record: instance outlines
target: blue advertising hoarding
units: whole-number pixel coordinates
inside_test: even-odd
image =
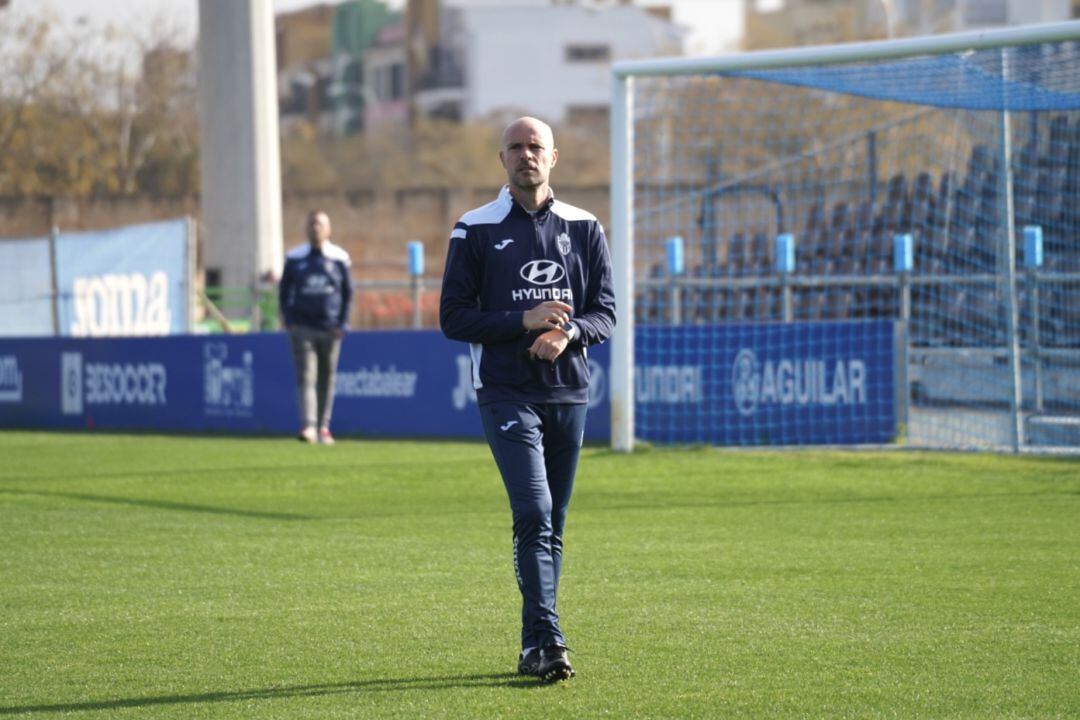
[[[890,441],[894,435],[892,323],[858,323],[638,328],[636,340],[639,355],[635,370],[637,437],[656,442],[730,444],[866,443]],[[291,434],[298,429],[294,377],[286,335],[278,333],[244,335],[98,339],[44,338],[0,339],[0,427]],[[345,337],[338,368],[333,429],[341,436],[482,438],[466,344],[447,341],[438,331],[373,331],[351,333]],[[605,442],[610,438],[609,344],[589,348],[592,379],[586,441]]]
[[[635,336],[635,435],[639,438],[662,443],[705,443],[719,445],[777,445],[888,443],[896,434],[894,375],[894,324],[890,321],[858,321],[850,322],[733,324],[708,326],[640,326]]]
[[[181,219],[130,226],[105,231],[61,233],[56,239],[59,334],[76,337],[155,336],[188,332],[190,327],[188,302],[190,269],[188,220]]]
[[[0,427],[293,434],[298,429],[294,373],[287,338],[282,332],[225,336],[174,336],[159,338],[70,339],[0,339]],[[482,437],[475,393],[471,388],[467,345],[449,342],[436,331],[379,331],[351,333],[344,340],[337,373],[333,430],[339,434],[380,437]],[[593,412],[588,438],[602,440],[608,435],[606,412]]]
[[[53,334],[52,308],[52,282],[50,272],[50,252],[48,238],[11,238],[0,241],[0,336],[47,336]]]

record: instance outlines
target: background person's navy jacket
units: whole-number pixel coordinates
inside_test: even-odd
[[[352,289],[350,272],[351,264],[349,256],[345,250],[327,241],[319,252],[308,243],[295,247],[286,254],[285,263],[279,287],[279,305],[285,323],[323,330],[345,329],[352,297]]]
[[[440,314],[441,329],[448,338],[470,342],[474,384],[480,404],[501,401],[578,404],[588,403],[589,370],[586,347],[607,340],[615,326],[615,304],[610,258],[602,227],[594,215],[553,198],[533,216],[516,202],[505,185],[495,201],[465,214],[455,226],[451,236],[443,281]],[[527,351],[542,330],[526,331],[523,325],[523,313],[545,300],[561,300],[572,306],[571,322],[578,328],[572,341],[554,363],[529,358]]]

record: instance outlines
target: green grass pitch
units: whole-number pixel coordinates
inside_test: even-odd
[[[592,447],[584,451],[570,513],[560,609],[579,677],[552,687],[515,676],[519,605],[511,567],[510,519],[504,492],[485,445],[473,443],[343,441],[331,449],[277,440],[0,432],[0,717],[173,718],[820,718],[1080,718],[1080,464],[1077,460],[981,455],[803,451],[796,452],[648,451],[625,457]]]

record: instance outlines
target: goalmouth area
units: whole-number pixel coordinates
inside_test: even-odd
[[[1017,452],[1076,452],[1080,445],[1080,178],[1080,21],[1005,30],[700,58],[619,62],[613,68],[611,236],[618,298],[626,298],[611,353],[612,447],[629,451],[635,442],[726,445],[887,444],[920,448],[990,449]],[[657,372],[696,378],[680,400],[662,401],[648,378]],[[865,367],[865,393],[850,401],[848,371],[838,367]]]

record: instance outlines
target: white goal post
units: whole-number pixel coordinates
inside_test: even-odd
[[[619,304],[619,324],[612,341],[610,377],[611,419],[611,448],[625,453],[634,449],[636,438],[641,438],[635,419],[635,318],[643,281],[648,282],[647,264],[635,256],[636,231],[641,211],[636,195],[643,184],[656,183],[636,155],[636,143],[653,141],[635,127],[641,119],[638,92],[639,84],[659,78],[674,80],[720,76],[754,77],[756,72],[879,63],[924,57],[953,55],[1015,47],[1080,41],[1080,20],[1061,23],[882,41],[730,54],[718,57],[670,58],[616,62],[612,67],[611,148],[611,208],[610,233],[616,298]],[[1010,159],[1016,151],[1011,146],[1008,103],[994,117],[1001,117],[1003,138],[990,161],[999,162],[1006,171],[999,186],[1008,189],[1008,246],[1002,244],[988,272],[993,278],[991,287],[1009,290],[1001,298],[1009,326],[1000,332],[1003,341],[986,348],[962,348],[967,354],[992,353],[996,365],[1006,367],[1011,385],[1005,403],[1011,424],[1004,447],[1018,452],[1025,444],[1024,403],[1030,400],[1020,394],[1025,381],[1024,358],[1018,325],[1018,270],[1016,266],[1020,228],[1013,231]],[[786,275],[768,281],[787,306],[778,300],[775,317],[758,316],[773,323],[792,322],[791,295]],[[910,300],[909,274],[898,268],[896,277],[875,275],[898,299]],[[832,287],[843,281],[862,282],[859,278],[816,276],[799,280],[805,289]],[[702,287],[705,280],[672,279],[672,289]],[[724,288],[752,288],[751,277],[733,277]],[[947,277],[925,278],[925,293],[949,283]],[[960,351],[949,341],[927,348],[926,353]],[[769,272],[778,272],[773,247],[769,245]],[[756,177],[754,167],[740,169],[743,179]],[[1001,72],[1007,84],[1009,71],[1002,50]],[[1059,351],[1075,358],[1075,348],[1067,343]],[[907,317],[894,317],[907,334]],[[672,309],[671,323],[689,323],[685,318],[675,321],[677,309]],[[724,323],[721,311],[711,317],[713,323]],[[899,405],[906,405],[909,387],[902,388],[903,398]],[[795,243],[799,248],[801,226],[795,229]],[[677,226],[669,234],[681,243]],[[683,109],[675,106],[668,111],[677,116]],[[854,292],[857,298],[863,292],[861,284]],[[678,305],[679,295],[675,291],[672,302]],[[1035,347],[1036,366],[1042,365]],[[780,160],[770,168],[770,172],[785,161]],[[967,276],[960,282],[976,282]]]

